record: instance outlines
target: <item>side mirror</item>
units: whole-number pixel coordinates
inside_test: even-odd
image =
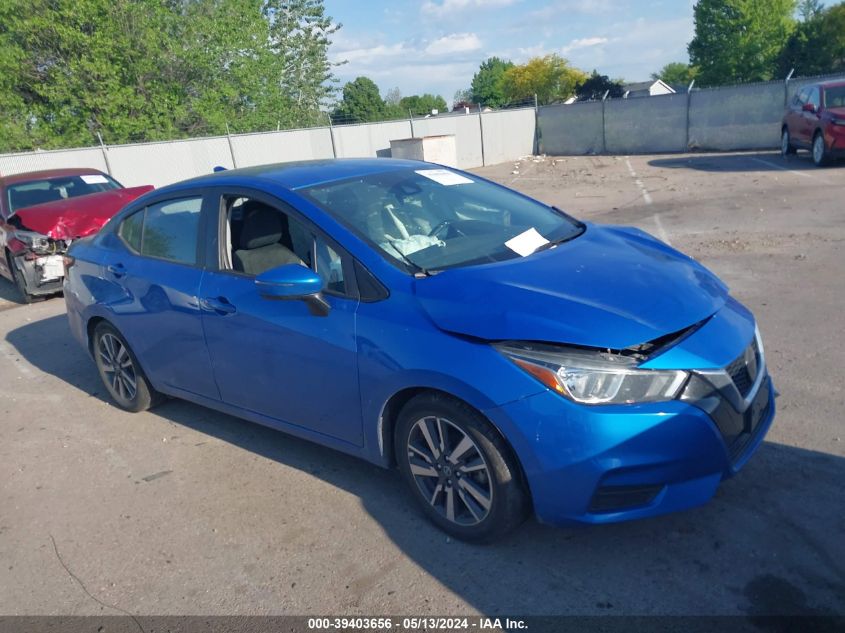
[[[808,112],[815,113],[816,111],[816,107],[814,104],[810,103],[805,103],[802,107],[803,112]]]
[[[329,313],[330,306],[321,295],[324,285],[323,278],[310,269],[298,264],[286,264],[263,272],[255,278],[255,284],[260,295],[264,298],[270,300],[301,300],[306,303],[312,315],[325,316]]]

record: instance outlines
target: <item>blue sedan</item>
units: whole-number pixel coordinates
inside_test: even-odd
[[[141,412],[169,396],[189,400],[399,470],[426,516],[453,537],[489,542],[517,526],[530,512],[547,523],[605,523],[652,516],[693,507],[710,499],[722,479],[734,475],[757,449],[774,418],[774,393],[755,320],[717,277],[695,261],[637,229],[580,222],[561,211],[474,175],[426,163],[385,159],[304,162],[225,171],[162,188],[131,203],[93,237],[74,242],[66,259],[65,296],[72,333],[92,356],[108,392],[120,408]]]

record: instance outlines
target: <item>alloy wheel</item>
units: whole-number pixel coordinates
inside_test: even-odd
[[[477,444],[459,427],[445,418],[434,416],[427,416],[415,422],[408,437],[407,448],[411,473],[422,495],[435,510],[449,521],[462,526],[473,526],[483,521],[490,514],[493,498],[493,484],[488,464]]]
[[[820,133],[814,139],[812,151],[813,151],[813,159],[816,164],[820,164],[823,162],[824,158],[825,151],[824,140]]]
[[[133,401],[137,393],[137,376],[132,359],[127,348],[117,337],[110,333],[104,333],[99,340],[98,351],[104,376],[114,393],[121,398],[128,401]]]

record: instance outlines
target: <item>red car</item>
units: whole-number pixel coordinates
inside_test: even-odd
[[[783,155],[794,154],[797,149],[810,149],[813,161],[818,166],[823,165],[833,158],[845,156],[845,82],[841,80],[808,85],[795,94],[783,118],[781,151]]]
[[[15,283],[27,304],[36,297],[61,292],[64,274],[63,257],[72,240],[96,233],[120,208],[154,187],[145,186],[126,189],[111,177],[95,169],[82,168],[32,172],[0,177],[0,275]]]

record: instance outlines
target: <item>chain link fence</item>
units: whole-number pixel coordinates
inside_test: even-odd
[[[689,93],[555,105],[538,108],[538,121],[541,152],[553,155],[615,153],[621,154],[682,152],[692,150],[735,151],[779,148],[781,123],[786,105],[796,91],[809,84],[834,79],[845,79],[845,73],[822,76],[694,90]]]
[[[512,160],[535,153],[536,117],[532,98],[530,105],[489,112],[460,112],[369,123],[356,123],[348,120],[345,124],[303,129],[241,134],[170,141],[31,152],[0,155],[0,175],[67,167],[91,167],[107,172],[126,186],[152,184],[158,187],[181,180],[209,173],[217,166],[228,168],[315,159],[390,156],[390,140],[449,134],[456,137],[457,163],[460,168],[470,168]]]

